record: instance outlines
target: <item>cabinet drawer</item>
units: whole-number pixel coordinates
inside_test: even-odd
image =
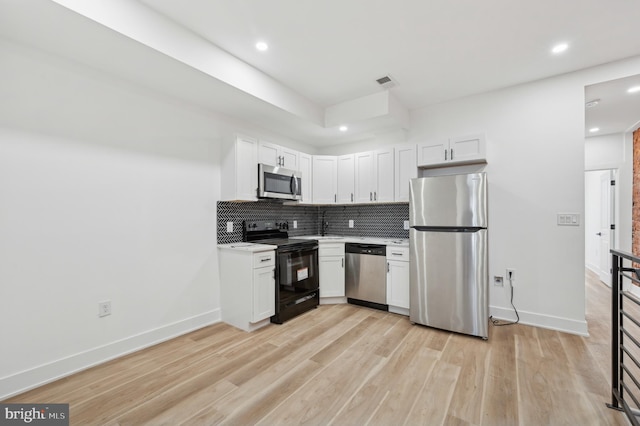
[[[405,247],[387,246],[387,260],[409,261],[409,248]]]
[[[344,243],[329,243],[331,244],[319,243],[319,249],[318,253],[320,257],[327,256],[343,256],[345,253],[345,247]]]
[[[253,268],[256,268],[270,266],[275,266],[275,251],[270,251],[266,252],[255,253],[253,256]]]

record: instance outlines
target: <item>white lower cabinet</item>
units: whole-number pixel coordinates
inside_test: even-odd
[[[221,312],[222,320],[227,323],[246,331],[252,331],[268,324],[275,313],[275,249],[254,252],[223,247],[219,247],[218,252],[219,256],[221,296]]]
[[[387,303],[389,306],[389,311],[400,314],[409,315],[409,279],[409,247],[401,247],[387,246]]]
[[[274,267],[272,266],[253,269],[253,295],[252,318],[251,322],[255,323],[275,315],[275,296],[274,273]]]
[[[335,303],[342,303],[346,302],[345,295],[345,274],[344,266],[345,256],[344,243],[326,242],[319,242],[319,272],[320,304]]]

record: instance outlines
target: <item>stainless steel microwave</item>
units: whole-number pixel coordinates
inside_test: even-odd
[[[260,163],[258,166],[258,198],[272,198],[290,200],[301,200],[301,172],[276,166],[272,166]]]

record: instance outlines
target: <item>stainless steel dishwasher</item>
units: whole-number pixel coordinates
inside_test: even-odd
[[[388,311],[388,307],[386,299],[386,264],[386,246],[382,245],[358,243],[347,243],[345,246],[345,289],[348,303],[361,305],[383,310]]]

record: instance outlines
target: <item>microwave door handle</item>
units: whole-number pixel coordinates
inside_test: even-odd
[[[292,195],[294,195],[294,196],[298,194],[298,188],[299,188],[297,179],[296,179],[295,175],[292,175],[291,180],[292,178],[293,188],[295,189],[292,189]],[[291,186],[290,187],[291,189]]]

